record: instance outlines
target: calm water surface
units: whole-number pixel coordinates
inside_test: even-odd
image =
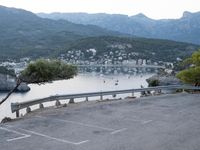
[[[8,117],[14,118],[15,116],[16,115],[11,113],[10,106],[11,102],[21,102],[31,100],[33,99],[46,97],[51,95],[62,94],[82,93],[89,92],[105,91],[110,90],[118,90],[125,89],[138,88],[142,85],[147,88],[147,84],[146,79],[151,76],[154,75],[149,73],[140,75],[141,74],[133,75],[125,75],[121,74],[117,75],[106,75],[90,73],[88,74],[81,74],[74,78],[69,80],[56,81],[52,83],[48,83],[44,85],[38,85],[30,84],[31,90],[28,92],[23,94],[21,93],[16,93],[12,94],[6,102],[0,106],[0,120],[7,116]],[[120,97],[124,97],[128,96],[127,94],[125,95],[118,95],[118,99]],[[6,95],[2,93],[1,92],[0,97],[1,99]],[[89,100],[93,100],[96,98],[89,98]],[[50,105],[48,102],[45,106]],[[117,79],[118,81],[118,85],[116,85]],[[80,101],[83,99],[80,99],[76,101]],[[22,114],[25,111],[21,111]]]

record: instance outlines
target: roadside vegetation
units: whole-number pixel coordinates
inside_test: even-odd
[[[200,86],[200,50],[197,50],[199,51],[193,53],[191,57],[186,59],[186,60],[182,62],[183,65],[181,66],[188,66],[187,69],[181,71],[177,74],[177,78],[178,78],[185,83],[192,84],[196,86]]]
[[[157,79],[153,79],[155,80],[149,80],[149,84],[148,82],[149,86],[148,84],[149,87],[154,87],[159,86],[159,82],[161,82]]]

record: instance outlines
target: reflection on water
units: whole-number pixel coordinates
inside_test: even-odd
[[[146,73],[148,74],[126,75],[121,74],[119,75],[105,75],[93,73],[90,73],[86,74],[81,74],[74,78],[69,80],[56,81],[52,83],[48,83],[44,85],[36,85],[30,84],[31,89],[32,90],[24,94],[20,93],[15,93],[9,97],[9,98],[5,103],[0,106],[0,120],[6,116],[10,117],[14,117],[15,115],[16,114],[12,114],[10,110],[10,106],[11,102],[19,102],[40,98],[46,97],[51,95],[62,94],[82,93],[89,92],[103,91],[112,90],[128,89],[135,88],[140,88],[141,84],[145,87],[147,86],[146,79],[152,75],[153,74]],[[0,96],[1,100],[5,95],[6,94],[1,94]]]
[[[121,74],[127,74],[134,75],[139,73],[142,74],[146,74],[147,72],[150,73],[155,72],[153,73],[160,71],[158,70],[160,69],[156,68],[145,67],[145,65],[141,65],[140,67],[134,67],[129,64],[130,65],[123,65],[123,66],[119,64],[120,65],[114,64],[116,65],[87,65],[79,66],[79,72],[84,73],[98,73],[107,75],[114,74],[114,75]]]

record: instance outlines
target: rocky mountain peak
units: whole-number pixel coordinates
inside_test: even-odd
[[[187,18],[192,16],[192,13],[188,11],[184,11],[182,17],[183,18]]]
[[[142,13],[139,13],[133,16],[131,16],[131,18],[144,19],[149,19],[147,16]]]

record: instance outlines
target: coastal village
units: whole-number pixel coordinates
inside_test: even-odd
[[[64,54],[60,54],[60,56],[56,58],[66,63],[80,66],[83,65],[87,68],[91,68],[91,70],[99,71],[98,67],[95,68],[96,65],[101,66],[101,65],[105,67],[111,65],[115,65],[115,66],[119,65],[119,67],[124,66],[124,68],[128,68],[126,66],[130,66],[129,68],[133,68],[133,71],[136,70],[135,67],[140,66],[146,66],[150,65],[155,66],[164,66],[165,68],[172,69],[174,65],[173,62],[168,62],[158,61],[156,62],[149,59],[144,59],[140,58],[138,53],[132,52],[127,54],[124,50],[104,52],[103,57],[98,56],[97,54],[97,50],[96,50],[92,48],[84,51],[78,50],[68,51],[68,52]],[[25,58],[21,58],[18,60],[10,60],[2,62],[0,62],[0,66],[3,66],[8,68],[9,69],[14,69],[16,74],[20,73],[27,65],[29,63],[33,61],[32,59],[28,57],[23,57]],[[130,69],[126,69],[122,71],[124,72],[122,73],[130,73]],[[181,61],[183,59],[177,58],[177,61]],[[86,72],[89,69],[85,69]],[[108,72],[109,74],[109,69]],[[112,72],[111,70],[110,73]]]

